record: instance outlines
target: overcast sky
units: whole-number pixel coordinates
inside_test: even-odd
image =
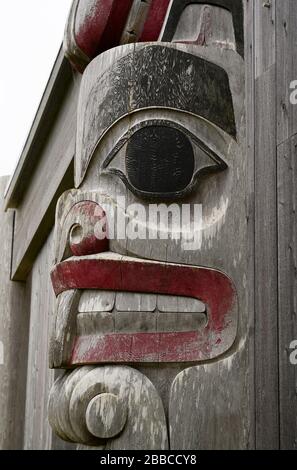
[[[1,23],[0,34],[1,53],[0,94],[0,136],[1,140],[0,155],[0,175],[11,175],[17,163],[36,112],[60,46],[62,41],[65,24],[72,0],[0,0]]]

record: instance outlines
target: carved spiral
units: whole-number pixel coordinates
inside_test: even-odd
[[[159,396],[151,382],[139,372],[129,367],[119,366],[104,366],[100,367],[86,366],[67,372],[55,382],[50,393],[49,402],[49,421],[55,433],[64,440],[89,446],[106,447],[107,441],[115,438],[125,440],[125,433],[130,436],[131,446],[142,447],[138,441],[142,432],[142,438],[148,447],[154,449],[167,449],[167,436],[166,421],[162,403]],[[131,441],[131,432],[134,437]]]

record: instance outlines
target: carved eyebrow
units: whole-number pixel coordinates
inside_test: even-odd
[[[78,144],[81,151],[81,173],[84,174],[102,135],[117,121],[127,115],[141,109],[150,108],[175,109],[188,112],[194,115],[199,116],[214,124],[236,139],[237,134],[233,101],[227,72],[221,67],[198,56],[166,46],[154,45],[148,45],[118,60],[95,82],[91,91],[84,100],[85,111],[83,116],[84,126],[81,140]]]

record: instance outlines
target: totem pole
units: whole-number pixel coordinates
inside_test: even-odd
[[[249,435],[248,351],[247,244],[246,170],[247,162],[246,147],[243,2],[231,0],[188,1],[74,0],[64,42],[66,56],[83,75],[79,99],[75,164],[75,189],[64,193],[57,204],[55,229],[56,259],[51,275],[57,301],[50,344],[50,367],[66,370],[52,387],[49,405],[49,420],[55,432],[64,440],[101,449],[168,449],[247,448]],[[162,222],[162,212],[168,216],[168,224]]]

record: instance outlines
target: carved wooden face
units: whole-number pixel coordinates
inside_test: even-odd
[[[242,256],[245,239],[245,152],[244,83],[242,58],[235,52],[239,31],[234,28],[234,46],[224,50],[213,45],[202,48],[200,35],[195,44],[183,35],[184,17],[179,13],[177,25],[172,27],[173,15],[164,31],[165,38],[174,30],[176,43],[156,43],[125,45],[103,53],[90,64],[84,73],[79,104],[76,161],[76,189],[63,195],[58,205],[56,221],[56,265],[51,275],[57,298],[57,314],[51,342],[51,363],[54,368],[93,363],[195,363],[215,358],[230,350],[236,338],[238,326],[238,312],[245,307],[245,261]],[[199,5],[201,15],[209,15],[215,21],[217,9],[206,10]],[[225,24],[229,27],[229,16]]]

